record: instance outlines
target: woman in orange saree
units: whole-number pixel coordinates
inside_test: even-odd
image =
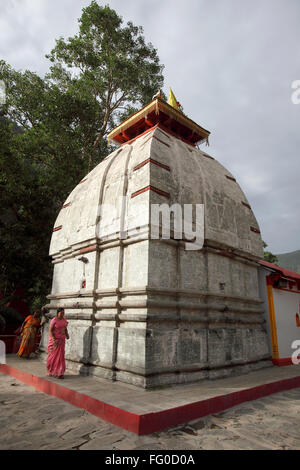
[[[64,309],[60,307],[57,311],[57,316],[52,319],[50,324],[49,335],[48,351],[47,364],[47,375],[56,377],[63,380],[66,366],[65,365],[65,338],[69,339],[67,328],[67,322],[64,317]]]
[[[21,357],[29,359],[31,353],[35,351],[36,347],[36,336],[38,332],[40,325],[40,321],[39,317],[40,315],[39,311],[35,311],[33,315],[27,316],[24,321],[21,328],[21,335],[22,339],[17,355]]]

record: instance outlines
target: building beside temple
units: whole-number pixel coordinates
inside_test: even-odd
[[[271,365],[263,302],[259,294],[258,261],[263,258],[263,246],[258,224],[249,203],[234,176],[210,155],[195,146],[208,140],[209,132],[157,96],[150,103],[121,124],[108,137],[120,146],[88,174],[75,188],[64,203],[54,226],[50,249],[54,267],[52,291],[48,298],[50,312],[53,316],[59,306],[65,308],[70,338],[66,346],[67,367],[80,372],[145,387],[184,383],[242,373]],[[172,224],[170,239],[151,239],[151,208],[155,204],[204,205],[204,243],[202,249],[186,250],[186,233],[179,240]],[[45,328],[41,347],[46,351],[48,332]],[[193,218],[193,227],[198,222]]]
[[[259,278],[260,294],[265,303],[264,305],[269,342],[269,346],[272,353],[272,361],[274,365],[282,366],[300,363],[300,274],[265,261],[260,261],[261,268],[259,272]]]

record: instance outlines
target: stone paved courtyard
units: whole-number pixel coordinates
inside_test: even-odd
[[[182,425],[146,436],[137,436],[110,424],[68,403],[37,391],[33,388],[9,376],[0,374],[0,408],[1,450],[22,450],[26,449],[39,450],[69,450],[73,449],[86,450],[175,450],[262,449],[278,450],[287,449],[300,449],[300,388],[275,394],[255,401],[245,403],[221,413],[193,421],[187,425]]]

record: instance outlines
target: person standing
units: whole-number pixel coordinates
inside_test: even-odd
[[[36,347],[36,338],[40,325],[40,313],[37,309],[34,314],[26,317],[21,327],[20,331],[21,339],[21,343],[18,351],[16,356],[29,359],[31,353],[35,351]]]
[[[50,323],[49,334],[48,353],[47,362],[47,375],[63,379],[66,367],[65,364],[65,338],[69,339],[67,328],[68,323],[64,317],[65,312],[63,308],[59,308],[57,311],[57,315],[52,319]]]

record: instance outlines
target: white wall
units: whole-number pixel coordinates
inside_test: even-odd
[[[285,291],[273,288],[273,294],[275,315],[276,321],[278,344],[279,354],[279,358],[286,358],[290,357],[294,351],[291,347],[292,342],[295,340],[300,340],[300,328],[296,324],[296,313],[299,314],[300,302],[300,293],[289,291]]]

